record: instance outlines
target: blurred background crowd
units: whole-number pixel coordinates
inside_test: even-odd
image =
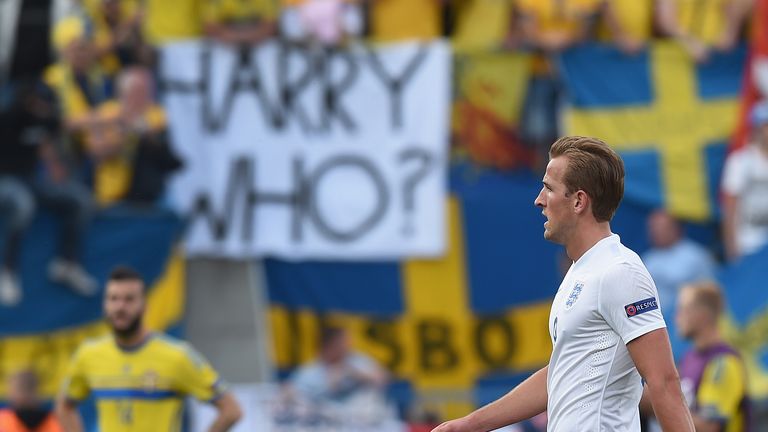
[[[690,348],[676,330],[675,312],[678,292],[685,284],[719,277],[723,268],[763,251],[768,243],[768,102],[760,103],[768,93],[768,58],[756,48],[768,46],[766,8],[756,0],[0,0],[0,208],[2,212],[2,266],[0,270],[0,315],[23,306],[40,313],[11,315],[0,335],[9,339],[55,333],[66,325],[43,328],[23,324],[50,310],[52,299],[37,282],[63,290],[68,299],[96,305],[108,264],[87,250],[96,223],[101,232],[132,231],[136,225],[166,217],[183,222],[185,215],[172,215],[164,188],[173,174],[183,169],[184,161],[174,149],[163,104],[163,81],[159,78],[160,48],[165,44],[201,38],[242,49],[273,41],[326,50],[343,50],[355,45],[448,40],[456,57],[456,74],[468,56],[526,55],[525,82],[514,120],[489,120],[459,101],[460,83],[455,85],[451,132],[452,164],[469,164],[470,177],[496,171],[526,186],[544,170],[549,144],[568,131],[562,119],[569,91],[558,65],[563,54],[591,43],[610,47],[619,56],[638,58],[656,43],[675,44],[694,64],[705,65],[716,57],[748,48],[743,86],[741,118],[733,118],[733,136],[718,184],[719,208],[709,220],[688,221],[668,209],[645,206],[620,223],[636,243],[658,287],[677,358]],[[319,361],[296,374],[284,398],[303,390],[309,399],[342,400],[361,383],[395,399],[398,420],[407,421],[414,432],[462,410],[444,407],[466,396],[451,395],[451,383],[438,387],[438,402],[403,396],[397,385],[403,375],[362,355],[346,361],[351,342],[343,330],[331,327],[316,331]],[[39,380],[29,375],[27,367],[38,370],[45,366],[24,364],[46,354],[16,354],[7,342],[0,377],[10,377],[11,391],[1,392],[9,402],[24,389],[36,389]],[[324,364],[356,364],[354,376],[343,376],[341,390],[325,381],[335,379]],[[283,423],[308,415],[289,403],[274,410]],[[23,264],[29,249],[44,248],[44,266]],[[540,418],[515,430],[544,430],[545,419]],[[291,375],[294,365],[277,365],[281,378]],[[275,330],[273,344],[292,344],[281,337],[292,337]],[[272,262],[266,279],[287,270]],[[42,399],[49,397],[56,383],[42,385]],[[205,320],[188,307],[185,320]],[[113,248],[143,247],[139,244],[115,242]],[[365,397],[354,406],[366,407],[373,403]],[[187,272],[194,272],[195,261],[187,262]],[[767,294],[752,303],[766,305]],[[386,364],[376,352],[368,354]],[[271,296],[280,287],[268,287]],[[695,120],[683,128],[696,128]]]

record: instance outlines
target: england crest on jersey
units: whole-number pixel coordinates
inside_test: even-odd
[[[585,283],[577,280],[569,295],[566,300],[565,309],[568,310],[572,308],[575,303],[578,299],[582,291]]]

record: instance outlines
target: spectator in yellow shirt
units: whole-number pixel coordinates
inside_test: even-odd
[[[370,0],[371,38],[378,42],[394,42],[408,40],[427,40],[440,37],[442,33],[443,22],[442,17],[445,0]]]
[[[82,18],[75,16],[69,16],[57,23],[53,32],[53,42],[59,56],[59,61],[48,68],[45,73],[45,81],[53,89],[57,96],[67,129],[71,132],[79,132],[89,125],[93,118],[93,109],[111,96],[112,89],[111,83],[96,61],[97,54],[91,36],[87,30],[86,24]]]
[[[257,44],[275,35],[277,27],[278,8],[274,0],[208,0],[204,7],[204,27],[206,35],[221,42],[242,45],[250,45]]]
[[[181,165],[170,148],[166,132],[166,118],[163,109],[152,100],[153,83],[151,74],[146,68],[134,67],[123,71],[118,79],[118,99],[107,102],[100,106],[97,114],[98,122],[88,129],[86,144],[89,155],[96,164],[95,193],[99,204],[107,205],[124,200],[133,204],[152,205],[162,196],[167,175]]]
[[[143,6],[143,16],[142,29],[144,38],[149,44],[156,45],[173,41],[200,37],[203,33],[202,27],[203,23],[202,14],[203,5],[207,0],[142,0]]]
[[[451,4],[454,20],[454,24],[452,38],[455,49],[461,51],[475,51],[500,49],[512,45],[516,45],[516,42],[509,43],[513,35],[514,26],[513,19],[513,0],[452,0]]]

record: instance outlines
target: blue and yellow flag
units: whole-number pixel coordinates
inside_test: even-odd
[[[559,283],[557,261],[558,247],[542,239],[542,217],[533,202],[541,183],[530,176],[485,172],[478,177],[472,170],[458,167],[453,174],[453,195],[446,204],[449,222],[447,236],[449,240],[448,255],[441,259],[378,263],[290,263],[268,259],[266,266],[271,305],[270,314],[276,364],[284,372],[315,357],[319,330],[324,323],[340,324],[349,328],[356,348],[373,356],[391,371],[397,380],[393,388],[394,396],[405,404],[414,396],[440,402],[436,405],[448,417],[466,414],[470,409],[495,399],[548,362],[551,349],[547,323],[551,301]]]
[[[680,46],[671,42],[658,42],[637,56],[627,56],[608,46],[588,45],[571,50],[562,55],[560,65],[568,97],[568,107],[564,115],[565,134],[596,136],[606,141],[622,154],[627,170],[625,199],[650,207],[666,207],[672,214],[685,219],[699,221],[711,220],[717,216],[717,190],[727,142],[735,129],[738,112],[738,98],[746,54],[745,49],[739,48],[729,53],[716,53],[705,63],[695,64]]]

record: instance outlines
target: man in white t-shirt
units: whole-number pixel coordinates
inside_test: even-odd
[[[352,350],[349,334],[343,327],[327,327],[321,332],[319,357],[314,361],[300,367],[292,376],[289,383],[290,391],[304,401],[316,404],[321,404],[327,402],[342,402],[359,393],[369,391],[383,395],[384,387],[388,380],[386,372],[372,359],[367,356]]]
[[[655,413],[665,431],[695,431],[683,397],[654,283],[638,256],[620,243],[619,237],[611,232],[609,223],[623,196],[624,167],[619,155],[599,139],[573,136],[560,138],[552,146],[542,188],[535,202],[547,219],[544,225],[544,238],[564,245],[568,256],[573,262],[557,292],[550,312],[549,327],[553,348],[550,363],[504,396],[464,417],[440,425],[434,432],[490,431],[531,417],[547,409],[549,417],[548,432],[640,431],[638,405],[645,380]]]
[[[768,101],[763,101],[754,107],[751,114],[751,122],[753,130],[752,143],[736,151],[729,156],[726,162],[722,179],[723,205],[724,243],[727,257],[731,260],[757,251],[768,244]]]

